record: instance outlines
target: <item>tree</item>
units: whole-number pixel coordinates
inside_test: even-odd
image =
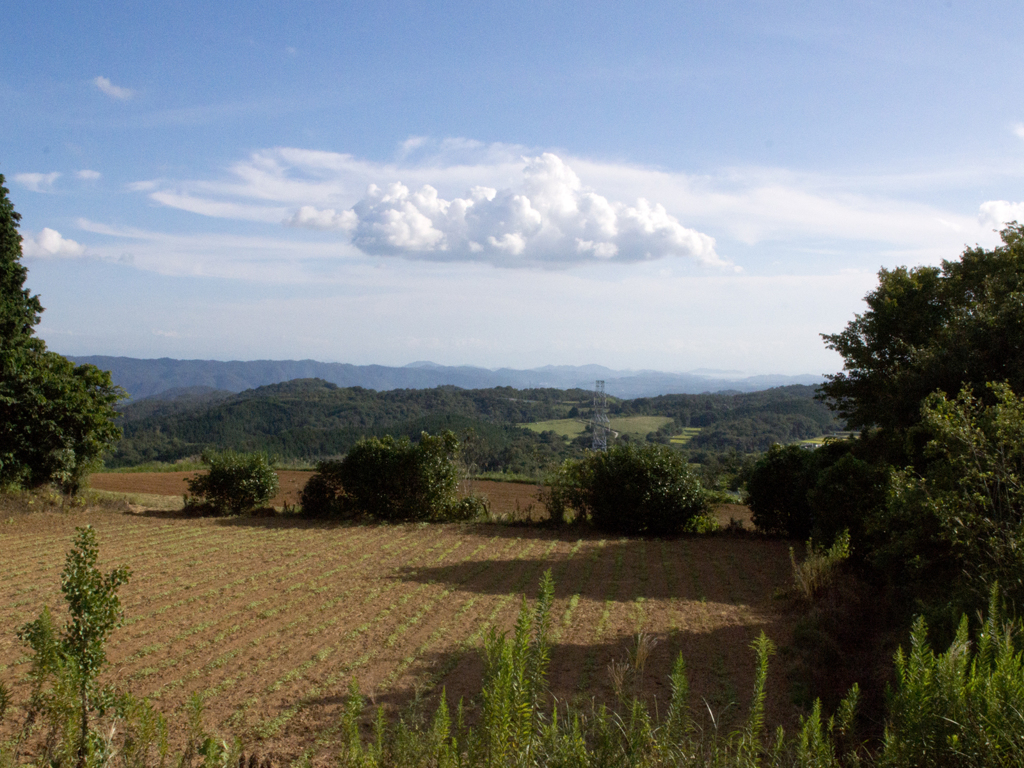
[[[970,386],[975,395],[991,399],[984,386],[988,381],[1007,381],[1016,391],[1024,391],[1024,356],[1020,351],[1024,342],[1024,225],[1013,222],[1001,231],[1002,245],[988,251],[979,247],[965,249],[959,261],[943,261],[941,267],[900,268],[880,271],[878,288],[865,297],[869,309],[851,321],[842,333],[823,335],[827,346],[844,357],[844,372],[827,377],[829,381],[821,386],[821,395],[853,429],[879,427],[891,431],[904,431],[920,423],[922,401],[935,390],[954,398],[964,385]]]
[[[589,520],[597,529],[619,533],[653,535],[671,534],[686,530],[705,517],[708,510],[707,499],[696,474],[691,471],[682,455],[673,449],[658,445],[639,446],[628,443],[615,445],[607,451],[591,453],[581,460],[566,460],[549,483],[547,507],[553,521],[562,522],[571,508],[579,518]]]
[[[209,468],[208,472],[188,480],[189,493],[206,500],[208,505],[219,514],[225,513],[240,514],[249,512],[266,503],[278,492],[279,480],[266,453],[239,453],[228,451],[222,453],[204,452],[201,459]]]
[[[439,435],[422,434],[418,443],[413,444],[406,438],[397,441],[391,436],[361,440],[341,461],[321,461],[303,492],[301,501],[304,513],[313,516],[349,516],[364,514],[382,520],[446,520],[469,519],[485,511],[484,501],[476,497],[458,498],[459,469],[457,463],[460,445],[454,433],[446,431]]]
[[[44,342],[33,334],[43,309],[38,299],[23,286],[28,273],[21,261],[21,238],[16,228],[21,216],[14,210],[0,174],[0,488],[18,486],[34,487],[53,482],[66,493],[77,493],[84,476],[121,434],[115,423],[114,404],[124,396],[123,390],[113,385],[109,373],[90,365],[75,365],[62,356],[47,350]]]

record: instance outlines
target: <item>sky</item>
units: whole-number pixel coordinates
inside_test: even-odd
[[[422,361],[493,368],[599,364],[619,369],[797,374],[837,372],[843,360],[822,343],[859,313],[880,269],[941,263],[973,245],[994,246],[1004,222],[1024,218],[1024,14],[1014,2],[507,2],[37,2],[5,8],[0,63],[0,167],[21,222],[28,286],[47,307],[37,333],[60,354],[231,360],[288,359],[390,365]]]

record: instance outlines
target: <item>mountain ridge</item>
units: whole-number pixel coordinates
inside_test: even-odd
[[[621,398],[650,397],[671,394],[695,394],[721,392],[750,392],[793,384],[814,385],[822,382],[824,377],[808,374],[793,376],[768,374],[747,377],[713,376],[696,373],[673,373],[648,370],[616,370],[597,365],[571,366],[549,365],[531,369],[500,368],[495,370],[471,366],[445,366],[426,361],[419,361],[400,367],[321,362],[313,360],[266,360],[244,361],[184,360],[169,358],[145,359],[114,356],[68,356],[75,363],[87,363],[111,372],[113,381],[128,392],[131,400],[143,399],[170,390],[201,387],[238,393],[258,387],[302,378],[319,378],[342,387],[362,387],[379,391],[398,389],[425,389],[448,385],[469,389],[509,386],[516,388],[592,389],[596,378],[604,377],[606,393]]]

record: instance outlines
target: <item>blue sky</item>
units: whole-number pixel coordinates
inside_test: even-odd
[[[418,360],[491,367],[597,363],[614,367],[683,371],[701,368],[794,374],[832,372],[842,364],[819,340],[854,317],[881,267],[938,263],[977,243],[992,247],[1002,222],[1024,217],[1024,21],[1019,2],[329,3],[19,3],[4,12],[7,33],[0,51],[0,167],[21,220],[29,284],[47,307],[38,333],[64,354],[226,359],[299,359],[399,365]]]

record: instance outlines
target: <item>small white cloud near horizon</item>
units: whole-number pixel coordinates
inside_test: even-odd
[[[44,228],[35,236],[24,236],[22,242],[23,254],[27,257],[43,258],[54,257],[76,257],[85,254],[85,247],[73,240],[63,237],[58,231],[48,228]]]
[[[358,217],[353,211],[349,210],[338,212],[332,208],[320,210],[311,205],[301,206],[295,214],[284,222],[288,226],[293,227],[326,230],[336,230],[351,231],[358,225]]]
[[[538,157],[523,158],[521,190],[473,186],[464,198],[443,199],[429,183],[414,192],[398,181],[383,188],[371,183],[365,197],[348,211],[320,210],[304,205],[286,222],[289,226],[352,231],[352,243],[366,254],[436,261],[475,261],[504,267],[525,266],[561,267],[591,262],[637,262],[670,257],[690,258],[704,266],[741,270],[716,254],[714,238],[684,226],[662,206],[640,197],[633,205],[614,201],[585,189],[576,173],[559,156],[547,152]]]
[[[51,191],[54,183],[62,174],[58,172],[45,173],[22,173],[13,175],[14,180],[31,191],[36,192],[47,192]]]
[[[983,202],[979,208],[979,221],[984,225],[999,229],[1003,228],[1008,223],[1014,221],[1024,223],[1024,202],[1013,202],[1001,200]]]
[[[83,169],[76,172],[76,177],[81,180],[92,181],[100,179],[103,176],[100,172],[88,169]]]
[[[92,82],[101,92],[110,97],[119,100],[130,100],[135,94],[134,90],[114,85],[108,78],[101,76],[97,76]]]

